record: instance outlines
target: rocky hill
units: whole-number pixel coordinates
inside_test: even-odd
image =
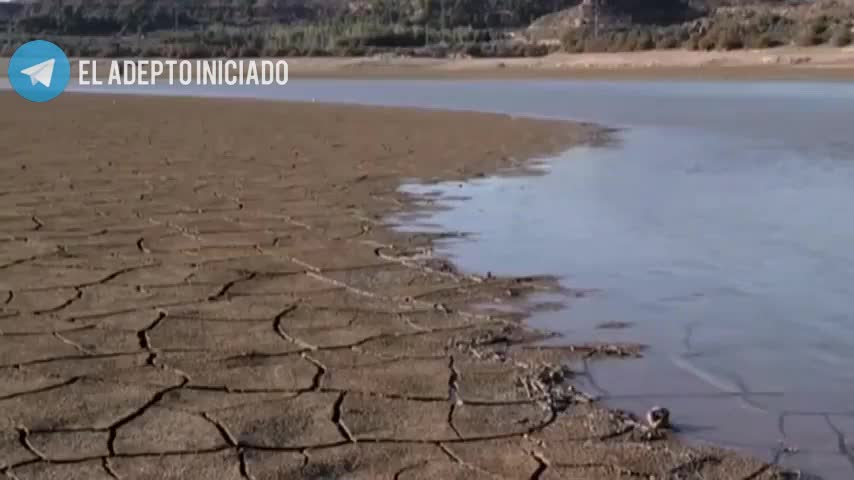
[[[620,28],[633,25],[653,25],[664,26],[704,18],[710,18],[721,15],[743,16],[748,17],[765,14],[776,14],[787,18],[802,19],[825,15],[848,15],[854,8],[854,0],[654,0],[650,1],[636,0],[582,0],[572,7],[543,16],[532,23],[531,29],[545,29],[566,30],[596,23],[603,28]]]
[[[571,52],[644,50],[658,48],[718,49],[763,48],[789,44],[808,46],[828,43],[837,46],[845,46],[851,43],[854,23],[854,0],[662,0],[647,2],[636,0],[583,0],[579,5],[541,17],[527,29],[527,36],[534,41],[555,42],[559,39],[565,49]]]
[[[0,32],[6,32],[6,50],[32,36],[55,38],[77,55],[167,55],[171,56],[252,55],[366,55],[387,52],[409,55],[448,55],[497,56],[542,55],[562,46],[569,51],[630,50],[656,48],[734,48],[792,43],[810,44],[825,43],[846,44],[849,40],[854,0],[15,0],[0,3]]]
[[[749,4],[775,5],[784,6],[822,2],[790,0],[12,0],[5,6],[20,5],[20,16],[28,29],[61,30],[93,29],[100,33],[141,29],[152,30],[215,23],[238,25],[334,21],[344,18],[375,21],[389,24],[484,28],[508,28],[526,26],[540,17],[558,12],[594,11],[593,6],[604,15],[626,18],[635,23],[648,24],[672,23],[703,15],[722,7],[739,7]]]

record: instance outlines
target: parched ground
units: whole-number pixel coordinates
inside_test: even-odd
[[[18,480],[181,479],[572,479],[657,478],[680,479],[770,479],[777,475],[770,466],[713,448],[687,448],[621,414],[604,410],[567,383],[599,355],[635,355],[631,345],[541,349],[532,344],[543,335],[526,329],[515,315],[473,310],[469,305],[555,288],[550,279],[477,277],[456,272],[452,265],[430,254],[431,235],[393,233],[382,225],[385,215],[412,209],[412,202],[395,191],[402,178],[465,178],[522,164],[519,160],[597,138],[593,127],[490,115],[239,101],[67,95],[46,105],[29,104],[10,93],[0,94],[0,291],[0,472]]]

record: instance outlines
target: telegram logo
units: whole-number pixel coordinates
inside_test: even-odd
[[[15,52],[10,60],[8,73],[10,83],[16,92],[24,98],[33,102],[45,102],[57,97],[64,91],[70,79],[70,62],[62,50],[56,45],[50,42],[42,40],[35,40],[20,46]]]

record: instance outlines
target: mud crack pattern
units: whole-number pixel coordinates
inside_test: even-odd
[[[485,115],[253,103],[66,96],[50,111],[24,108],[6,93],[0,103],[21,114],[0,126],[0,417],[0,472],[11,479],[283,479],[581,478],[766,479],[776,475],[772,467],[719,450],[686,448],[668,439],[645,441],[632,420],[601,408],[573,389],[543,384],[561,362],[581,365],[608,348],[539,349],[532,345],[544,335],[525,329],[517,315],[478,311],[471,305],[556,287],[549,279],[484,278],[457,273],[448,262],[430,256],[431,235],[391,233],[378,219],[411,208],[409,200],[395,191],[398,179],[412,175],[458,178],[513,165],[512,155],[527,155],[590,137],[590,128]],[[461,131],[474,124],[474,132],[506,139],[501,147],[479,146]]]

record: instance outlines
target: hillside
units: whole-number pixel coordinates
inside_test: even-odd
[[[560,42],[564,50],[571,52],[604,52],[682,48],[693,50],[730,50],[744,48],[765,48],[786,45],[811,46],[823,44],[845,46],[851,43],[854,23],[854,0],[721,0],[707,1],[661,0],[653,2],[643,2],[639,0],[599,0],[598,5],[591,1],[584,1],[580,5],[544,16],[532,23],[526,31],[528,38],[543,42]]]
[[[277,55],[281,56],[324,55],[358,56],[385,53],[420,56],[540,56],[561,47],[568,51],[615,51],[660,48],[726,49],[796,43],[802,45],[829,43],[841,45],[849,43],[854,0],[373,0],[17,0],[0,4],[0,31],[6,32],[5,51],[31,37],[52,38],[76,56],[172,56],[189,57]]]

